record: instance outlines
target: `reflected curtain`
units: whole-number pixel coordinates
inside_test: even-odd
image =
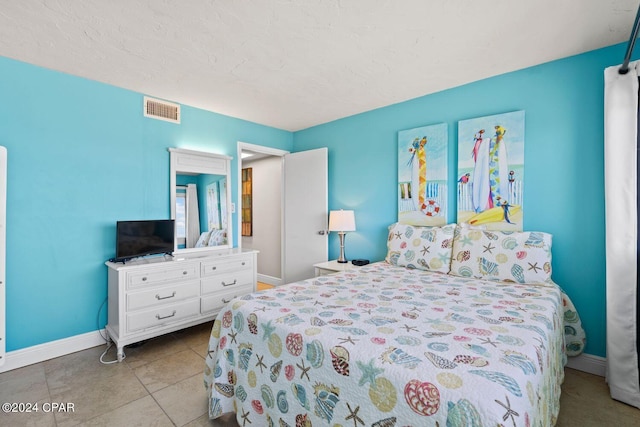
[[[619,66],[605,68],[605,195],[606,233],[607,363],[607,378],[612,398],[640,408],[640,386],[638,344],[638,213],[637,183],[638,117],[638,71],[640,60],[629,65],[630,70],[626,75],[619,74]]]
[[[200,226],[198,202],[197,192],[197,188],[196,184],[188,184],[186,192],[186,248],[191,248],[195,247],[200,235]]]
[[[208,185],[206,189],[207,204],[208,230],[218,229],[222,228],[220,222],[220,216],[219,209],[220,205],[219,198],[219,189],[218,191],[219,182],[215,182]]]

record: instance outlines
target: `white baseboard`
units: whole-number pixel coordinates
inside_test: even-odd
[[[17,350],[6,353],[5,358],[4,365],[0,366],[0,373],[12,370],[51,359],[68,354],[105,344],[106,331],[103,329],[62,339]]]
[[[281,278],[274,277],[272,276],[261,274],[257,274],[257,280],[264,283],[274,286],[279,286],[283,284]]]
[[[567,367],[585,372],[604,377],[606,376],[606,358],[601,357],[584,353],[580,355],[575,357],[568,357]]]

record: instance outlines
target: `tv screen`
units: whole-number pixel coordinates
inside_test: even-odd
[[[115,261],[125,261],[134,258],[148,255],[159,254],[171,254],[174,249],[175,220],[140,220],[138,221],[118,221],[116,228],[116,256]]]

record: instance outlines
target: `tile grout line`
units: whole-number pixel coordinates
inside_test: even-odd
[[[126,402],[121,405],[106,412],[98,414],[87,419],[82,421],[80,424],[84,424],[92,420],[106,415],[123,407],[146,397],[147,396],[143,396],[128,402]],[[125,363],[126,368],[130,371],[139,383],[140,383],[147,393],[148,397],[149,393],[145,386],[142,383],[135,373],[135,371],[129,365]],[[124,363],[124,358],[123,361],[116,363]],[[57,419],[56,421],[56,427],[57,425]],[[101,354],[100,358],[102,356],[102,352]],[[104,344],[108,344],[108,342]],[[116,347],[111,347],[114,348]]]
[[[167,417],[172,424],[176,427],[181,427],[194,421],[200,417],[201,415],[179,426],[177,424],[166,411],[165,409],[153,394],[166,389],[190,378],[191,377],[186,378],[178,381],[172,384],[170,384],[160,389],[159,389],[152,393],[148,390],[144,384],[142,384],[148,392],[150,396]],[[187,349],[199,356],[199,354],[186,343]],[[136,378],[138,378],[136,374]],[[135,370],[134,373],[135,376]]]
[[[40,362],[43,372],[43,374],[45,378],[45,383],[47,388],[47,392],[48,400],[51,404],[52,399],[51,394],[49,382],[49,375],[47,372],[47,370],[45,365],[47,361],[42,361],[44,362]],[[56,414],[54,412],[53,417],[55,427],[59,426],[58,425],[58,421],[56,417]]]

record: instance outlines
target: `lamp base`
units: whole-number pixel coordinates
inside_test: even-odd
[[[348,261],[345,257],[344,244],[345,236],[346,232],[338,232],[340,241],[340,255],[337,261],[339,263],[347,263]]]

